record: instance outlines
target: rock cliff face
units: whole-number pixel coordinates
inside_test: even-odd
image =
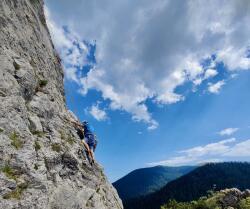
[[[71,116],[67,110],[65,104],[63,84],[63,71],[58,57],[52,44],[45,20],[42,0],[0,0],[0,7],[0,170],[0,208],[8,209],[12,208],[29,209],[33,208],[42,209],[79,209],[83,208],[110,209],[123,209],[122,204],[115,190],[107,180],[99,164],[91,167],[80,151],[79,139],[74,128],[68,120]]]

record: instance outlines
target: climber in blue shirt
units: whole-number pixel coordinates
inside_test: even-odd
[[[92,126],[91,127],[87,121],[83,121],[82,124],[82,125],[84,132],[84,139],[87,144],[88,144],[90,151],[91,158],[93,159],[94,162],[94,153],[97,145],[97,141],[96,136],[94,133],[94,128]]]
[[[87,156],[89,160],[91,165],[95,162],[94,158],[94,154],[97,144],[97,139],[95,134],[94,133],[94,129],[89,125],[87,121],[83,121],[81,124],[78,120],[74,119],[69,120],[74,124],[77,131],[78,136],[80,137],[81,141],[85,148],[85,151],[86,149],[88,155]]]

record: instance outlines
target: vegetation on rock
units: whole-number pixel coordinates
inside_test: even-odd
[[[17,149],[18,149],[22,148],[23,144],[23,143],[19,136],[16,132],[13,132],[9,137],[12,142],[11,141],[11,145],[15,147]]]
[[[16,180],[17,178],[15,171],[9,164],[5,164],[5,165],[2,169],[2,171],[8,178]]]
[[[69,143],[67,144],[73,145],[75,142],[75,140],[72,136],[65,134],[65,132],[61,130],[62,131],[59,131],[62,141]]]
[[[70,145],[73,145],[75,142],[74,138],[70,136],[68,136],[67,141]]]
[[[61,145],[57,143],[55,143],[51,145],[52,150],[58,152],[62,151],[61,150]]]
[[[44,80],[39,80],[39,86],[41,87],[45,87],[47,85],[48,81],[43,79]]]
[[[16,62],[13,63],[13,64],[15,68],[15,70],[19,70],[21,66]]]
[[[35,164],[34,167],[35,170],[38,170],[39,168],[38,164]]]
[[[36,152],[41,149],[41,146],[39,142],[37,141],[35,141],[34,146]]]
[[[210,195],[203,197],[199,198],[197,201],[185,202],[178,202],[174,200],[171,200],[166,204],[161,207],[161,209],[219,209],[230,208],[245,209],[249,209],[250,207],[250,195],[249,191],[247,191],[243,192],[243,193],[236,189],[229,189],[218,192],[212,193]]]
[[[46,134],[44,132],[40,131],[32,131],[33,136],[34,135],[37,135],[38,137],[42,137]]]
[[[29,184],[24,183],[19,185],[18,185],[16,189],[10,192],[3,196],[4,199],[16,199],[20,200],[21,198],[21,196],[24,190],[27,189],[28,185]]]

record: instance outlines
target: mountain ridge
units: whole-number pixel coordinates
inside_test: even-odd
[[[216,185],[216,190],[218,190],[235,187],[241,190],[250,189],[250,163],[246,162],[225,162],[223,163],[209,163],[203,166],[199,167],[187,174],[181,177],[170,182],[160,190],[152,194],[147,195],[147,196],[123,202],[125,209],[157,209],[171,199],[174,199],[182,202],[195,200],[202,196],[206,195],[208,190],[213,190]]]
[[[124,200],[137,197],[142,195],[146,195],[160,189],[161,187],[165,186],[165,184],[189,172],[195,168],[197,167],[195,166],[182,166],[178,167],[162,166],[157,166],[153,167],[149,167],[137,169],[132,171],[126,175],[115,182],[114,181],[113,186],[116,188],[121,199]]]

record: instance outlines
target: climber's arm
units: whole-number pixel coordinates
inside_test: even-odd
[[[70,120],[70,122],[77,126],[81,126],[81,125],[78,121]]]

